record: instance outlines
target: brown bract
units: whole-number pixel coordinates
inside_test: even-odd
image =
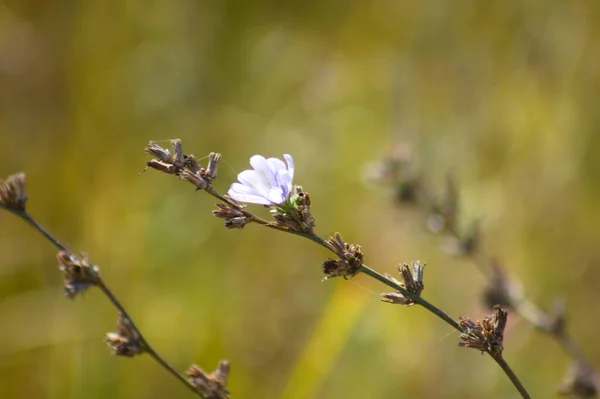
[[[147,162],[147,167],[154,169],[167,174],[175,175],[182,179],[191,183],[199,190],[204,190],[209,188],[213,180],[217,178],[217,170],[221,159],[221,155],[217,153],[210,153],[207,169],[200,167],[196,159],[193,155],[185,155],[183,151],[180,138],[171,141],[173,152],[173,156],[167,148],[166,150],[151,140],[145,151],[156,158]]]
[[[26,203],[28,199],[25,188],[25,173],[18,173],[13,175],[12,175],[5,181],[0,181],[0,203],[10,210],[17,211],[24,211]]]
[[[76,295],[85,291],[92,286],[99,284],[101,282],[99,268],[91,264],[86,254],[83,254],[81,259],[65,251],[60,251],[57,256],[60,263],[59,268],[64,274],[64,293],[69,299],[73,299]]]
[[[243,228],[250,220],[244,213],[244,206],[237,203],[230,199],[230,203],[217,203],[216,205],[218,209],[212,211],[213,215],[217,217],[225,220],[225,227],[229,229],[239,228]]]
[[[507,311],[496,305],[494,308],[494,313],[481,320],[476,322],[468,318],[460,317],[459,324],[463,331],[459,336],[464,342],[459,343],[459,346],[471,348],[486,352],[493,356],[498,356],[502,354],[503,348],[503,336],[506,325],[508,315]]]
[[[340,234],[336,233],[335,237],[330,237],[327,244],[330,249],[339,256],[339,259],[330,259],[323,264],[323,270],[326,275],[325,280],[335,277],[343,277],[346,279],[355,275],[360,271],[360,268],[363,263],[364,257],[360,245],[348,244],[344,242]]]
[[[206,373],[202,369],[195,365],[193,365],[185,372],[190,378],[187,380],[207,399],[220,399],[229,398],[230,393],[227,389],[227,382],[230,370],[230,365],[228,361],[225,360],[220,362],[217,370],[210,374]]]
[[[120,313],[118,320],[116,333],[108,333],[105,341],[112,349],[114,354],[119,356],[132,357],[145,351],[139,334],[133,326],[130,320],[126,318]]]
[[[388,279],[399,285],[403,288],[416,296],[420,296],[424,288],[423,277],[423,271],[426,264],[421,265],[419,260],[412,262],[412,268],[406,263],[402,263],[398,266],[398,270],[401,276],[402,281],[397,280],[389,274],[384,274]],[[392,293],[385,293],[381,295],[381,300],[384,302],[409,306],[414,305],[414,300],[409,297],[405,296],[399,291]]]

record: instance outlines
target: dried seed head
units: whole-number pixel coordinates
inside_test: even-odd
[[[195,174],[199,174],[202,168],[199,165],[194,155],[188,155],[186,158],[186,167],[191,173]]]
[[[151,141],[145,151],[159,159],[153,159],[147,162],[147,166],[161,172],[178,176],[181,179],[189,182],[199,189],[205,190],[209,188],[212,181],[216,176],[219,162],[221,158],[221,154],[211,153],[209,156],[209,162],[208,169],[201,168],[193,155],[184,155],[180,138],[179,139],[170,140],[173,148],[173,157],[170,152]]]
[[[572,364],[562,385],[559,390],[559,393],[578,398],[589,398],[596,397],[598,392],[597,385],[598,379],[591,367],[581,362],[577,362]]]
[[[503,336],[507,321],[508,312],[499,306],[494,306],[494,313],[479,321],[475,322],[471,319],[460,317],[459,324],[463,331],[459,336],[464,342],[459,343],[459,346],[471,348],[486,352],[493,356],[501,355],[503,348]]]
[[[402,282],[397,280],[388,274],[386,274],[386,277],[402,287],[416,296],[420,296],[424,288],[423,275],[424,268],[426,264],[421,265],[419,260],[412,262],[412,271],[408,264],[402,263],[399,265],[398,270],[402,278]],[[381,295],[381,300],[384,302],[404,305],[407,306],[412,306],[415,302],[410,298],[405,296],[400,292],[398,291],[394,293],[385,293]]]
[[[349,244],[345,243],[339,233],[336,233],[335,238],[330,237],[327,244],[331,250],[339,256],[338,260],[330,259],[323,264],[323,270],[326,275],[325,280],[335,277],[343,277],[346,279],[355,275],[359,272],[363,262],[364,257],[360,245]]]
[[[185,165],[185,158],[182,147],[181,140],[179,139],[173,139],[175,140],[171,140],[172,147],[174,152],[173,163],[174,166],[179,169],[183,168]]]
[[[130,320],[126,318],[120,313],[118,320],[116,333],[108,333],[105,341],[112,349],[114,355],[130,357],[143,353],[145,349],[139,334],[133,326]]]
[[[212,180],[216,179],[217,177],[217,172],[219,164],[221,160],[221,154],[212,152],[209,155],[209,163],[206,172],[207,176]]]
[[[227,382],[230,370],[230,365],[228,361],[225,360],[220,362],[216,371],[210,374],[208,374],[196,365],[192,365],[185,373],[190,377],[188,380],[206,399],[220,399],[229,398],[230,393],[227,389]]]
[[[147,162],[147,167],[149,167],[164,173],[171,174],[175,174],[177,173],[177,169],[171,164],[165,163],[165,162],[154,159]]]
[[[76,295],[85,291],[90,287],[99,284],[101,280],[98,266],[93,266],[89,261],[88,257],[84,254],[81,259],[65,251],[60,251],[57,256],[60,263],[59,269],[64,272],[64,293],[69,299],[73,299]]]
[[[165,149],[158,145],[154,141],[150,141],[148,145],[145,149],[146,152],[155,157],[159,160],[165,163],[169,164],[173,164],[173,159],[168,149]]]
[[[217,203],[216,205],[218,209],[213,211],[212,210],[213,215],[226,221],[225,227],[231,229],[238,228],[242,228],[251,221],[246,217],[242,211],[244,206],[233,203],[231,204],[225,203]]]
[[[209,185],[209,184],[206,179],[205,179],[197,174],[194,174],[187,170],[182,170],[179,175],[180,178],[191,183],[195,186],[197,190],[201,190],[206,189]]]
[[[13,175],[12,175],[5,181],[0,181],[0,203],[10,210],[15,211],[24,211],[26,203],[28,199],[25,188],[25,173],[18,173]]]

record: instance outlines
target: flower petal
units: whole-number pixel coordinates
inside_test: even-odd
[[[284,194],[283,190],[279,187],[276,187],[271,189],[268,193],[267,198],[272,204],[281,204],[285,201],[287,197],[284,196]]]
[[[232,183],[230,190],[234,191],[238,193],[250,194],[259,196],[261,194],[253,187],[248,186],[235,182],[237,183]]]
[[[276,179],[278,185],[282,190],[285,198],[289,198],[292,188],[292,179],[289,173],[286,169],[282,169],[277,172]]]
[[[228,193],[230,197],[236,201],[246,203],[252,203],[264,205],[272,205],[271,201],[261,196],[254,195],[250,194],[240,193],[236,191],[230,189]]]
[[[291,179],[292,180],[293,180],[294,174],[294,162],[292,156],[288,154],[283,154],[283,156],[287,163],[287,169],[290,175]]]
[[[274,173],[269,165],[267,161],[264,157],[259,155],[255,155],[250,158],[250,164],[258,174],[260,177],[260,179],[267,188],[272,188],[275,186],[275,182]]]
[[[282,160],[275,158],[268,158],[267,161],[271,169],[274,174],[278,172],[278,170],[283,169],[287,169],[287,168],[285,164]]]
[[[263,180],[260,174],[254,170],[246,170],[238,174],[238,178],[239,182],[245,186],[252,187],[256,192],[256,194],[266,197],[267,194],[270,187],[267,186]]]

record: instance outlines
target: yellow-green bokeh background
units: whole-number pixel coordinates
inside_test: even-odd
[[[458,177],[466,220],[481,217],[485,252],[499,259],[526,288],[527,295],[547,309],[558,297],[567,298],[570,331],[594,364],[600,365],[598,338],[600,199],[600,3],[592,1],[384,1],[12,0],[0,5],[0,176],[26,171],[31,213],[71,247],[87,252],[153,345],[180,370],[193,363],[211,371],[222,357],[232,361],[230,387],[234,398],[445,398],[518,397],[508,380],[488,357],[458,347],[456,332],[423,310],[379,303],[380,286],[362,277],[321,283],[320,264],[330,255],[308,241],[253,226],[230,232],[210,213],[215,201],[189,185],[152,171],[138,177],[148,157],[142,150],[149,140],[183,139],[184,149],[200,157],[217,150],[225,157],[216,187],[224,192],[253,153],[276,156],[288,151],[295,157],[297,182],[311,193],[318,232],[325,236],[339,230],[348,241],[362,244],[368,264],[382,272],[394,272],[397,262],[418,259],[427,262],[425,297],[452,315],[484,316],[479,296],[485,281],[469,261],[453,258],[439,250],[441,240],[426,233],[420,214],[393,206],[389,188],[364,186],[364,165],[391,152],[399,142],[409,143],[433,186],[443,188],[443,176],[450,170]],[[111,356],[101,338],[115,327],[116,313],[98,291],[91,290],[73,302],[64,299],[53,246],[15,217],[0,213],[0,398],[186,398],[189,393],[147,357],[124,359]],[[512,315],[504,354],[535,398],[552,398],[570,362],[557,344]]]

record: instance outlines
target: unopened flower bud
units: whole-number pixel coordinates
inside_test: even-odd
[[[185,158],[182,147],[180,139],[173,139],[175,140],[171,140],[172,148],[173,146],[174,155],[173,164],[176,168],[180,169],[184,167],[185,165]]]
[[[212,152],[209,155],[209,162],[208,167],[206,172],[208,176],[211,180],[213,180],[217,178],[217,172],[219,164],[221,160],[221,154]]]
[[[181,179],[189,182],[196,186],[197,190],[205,189],[207,188],[209,184],[208,183],[204,178],[192,173],[187,170],[182,170],[179,176]]]
[[[150,141],[148,145],[145,149],[146,152],[155,157],[159,160],[165,163],[169,164],[173,164],[173,159],[168,149],[165,149],[158,145],[154,141]]]

